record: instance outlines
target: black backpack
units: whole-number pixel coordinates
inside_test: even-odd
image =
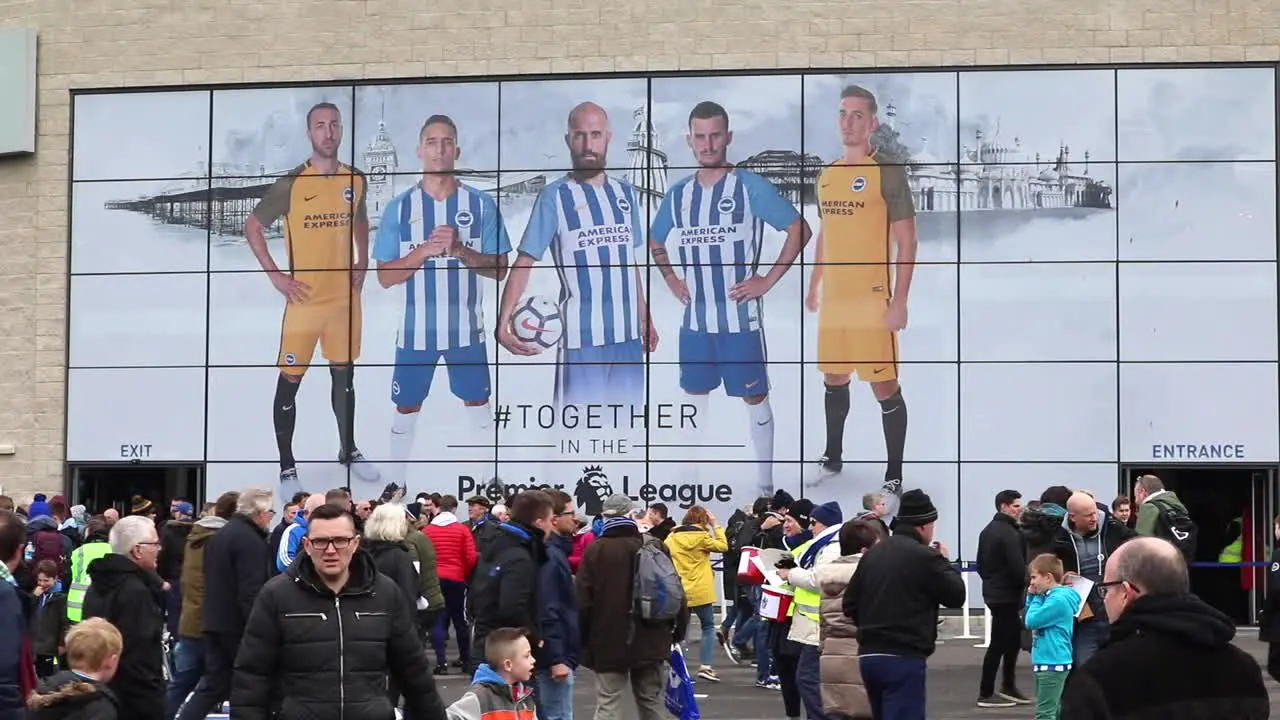
[[[1172,503],[1162,502],[1157,499],[1151,501],[1156,507],[1158,511],[1156,530],[1156,536],[1167,540],[1178,547],[1188,564],[1195,562],[1198,537],[1198,527],[1191,518],[1184,507]]]

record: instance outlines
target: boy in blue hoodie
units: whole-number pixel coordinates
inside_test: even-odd
[[[1030,575],[1029,592],[1026,603],[1025,625],[1032,633],[1031,659],[1035,683],[1035,720],[1059,720],[1061,698],[1066,681],[1072,667],[1074,621],[1081,608],[1081,598],[1075,590],[1062,584],[1064,569],[1061,559],[1051,554],[1041,554],[1034,558],[1029,565]]]
[[[471,685],[463,696],[447,708],[448,720],[536,720],[534,692],[527,684],[533,675],[535,662],[526,630],[519,628],[497,628],[488,635],[485,642],[486,662],[477,667]]]

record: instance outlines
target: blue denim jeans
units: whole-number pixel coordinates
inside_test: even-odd
[[[205,670],[203,638],[179,637],[172,658],[174,669],[166,691],[165,716],[170,720],[175,717],[180,707],[189,694],[194,690]]]
[[[717,645],[716,632],[717,627],[714,620],[714,608],[712,604],[704,604],[690,609],[692,614],[698,618],[701,629],[701,641],[699,649],[699,661],[701,666],[711,666]]]
[[[537,672],[535,679],[535,699],[537,706],[537,714],[538,720],[573,720],[573,695],[575,675],[571,673],[563,682],[557,682],[551,678],[549,669],[544,669]]]
[[[772,623],[755,616],[755,632],[754,649],[756,658],[757,676],[757,681],[764,682],[774,674],[770,637]]]
[[[1073,667],[1080,667],[1089,660],[1109,637],[1110,631],[1108,621],[1095,616],[1077,624],[1075,628],[1073,640]]]

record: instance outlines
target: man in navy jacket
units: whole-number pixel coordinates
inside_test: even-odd
[[[558,490],[547,491],[553,502],[552,532],[546,542],[547,561],[539,568],[540,629],[543,643],[534,653],[537,661],[536,696],[539,720],[572,720],[572,708],[574,675],[579,659],[580,639],[574,579],[568,559],[576,529],[576,507],[570,495]]]

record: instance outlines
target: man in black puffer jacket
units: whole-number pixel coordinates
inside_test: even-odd
[[[526,630],[532,647],[537,648],[541,639],[538,583],[539,569],[546,561],[545,536],[551,532],[554,506],[551,496],[541,491],[533,490],[519,493],[510,502],[510,521],[500,524],[498,533],[478,564],[472,594],[475,617],[472,651],[473,664],[485,657],[484,643],[490,631],[500,627],[518,627]]]
[[[238,720],[337,720],[388,720],[395,713],[387,694],[387,675],[391,676],[405,697],[406,717],[415,720],[445,720],[446,712],[437,692],[415,625],[415,612],[393,580],[377,572],[371,555],[360,549],[354,519],[345,508],[325,504],[310,514],[304,554],[299,555],[286,573],[269,580],[254,603],[236,661],[231,697],[232,716]]]

